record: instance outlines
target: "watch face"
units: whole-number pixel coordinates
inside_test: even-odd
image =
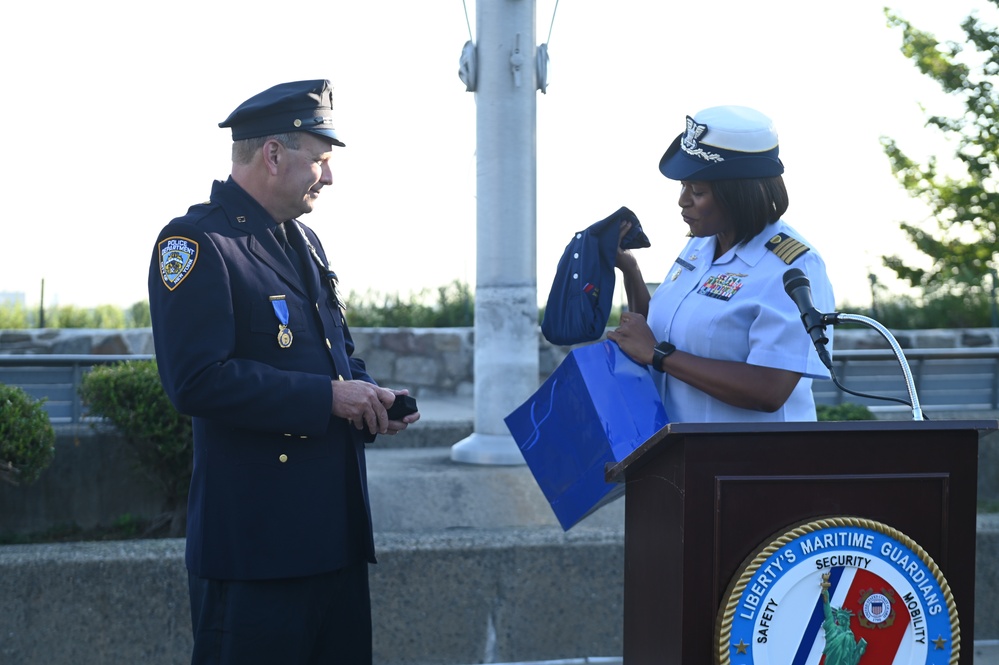
[[[661,342],[654,347],[654,358],[653,360],[655,369],[661,369],[662,361],[675,350],[675,346],[667,342]]]

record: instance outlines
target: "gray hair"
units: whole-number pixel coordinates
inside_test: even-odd
[[[296,150],[301,147],[301,132],[290,132],[286,133],[252,138],[234,141],[232,147],[232,162],[239,164],[248,164],[251,160],[253,156],[267,141],[272,139],[276,140],[289,149]]]

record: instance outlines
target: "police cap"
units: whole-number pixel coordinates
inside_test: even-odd
[[[346,145],[337,138],[332,122],[332,86],[328,80],[319,79],[278,84],[250,98],[238,106],[219,126],[231,128],[233,141],[300,131],[304,131],[323,137],[338,146]]]

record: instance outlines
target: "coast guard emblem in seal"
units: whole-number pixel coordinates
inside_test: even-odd
[[[740,568],[723,597],[716,624],[717,664],[728,665],[957,665],[960,652],[959,619],[950,589],[938,566],[920,546],[899,531],[880,523],[856,517],[830,517],[794,527],[756,553]]]
[[[196,262],[198,254],[198,243],[188,238],[175,236],[166,238],[158,244],[160,272],[163,283],[171,291],[177,287],[192,270]]]

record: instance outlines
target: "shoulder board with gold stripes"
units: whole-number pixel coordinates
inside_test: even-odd
[[[772,251],[782,260],[789,265],[802,255],[810,250],[810,247],[798,240],[784,233],[778,233],[771,238],[766,244],[767,248]]]

